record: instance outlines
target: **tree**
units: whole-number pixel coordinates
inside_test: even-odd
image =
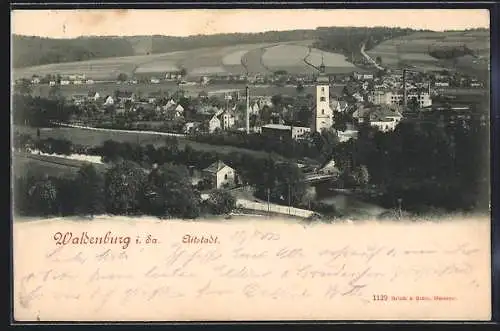
[[[15,87],[16,92],[23,95],[31,95],[32,91],[31,81],[25,78],[23,78],[16,82]]]
[[[187,70],[183,67],[182,67],[179,72],[179,74],[183,77],[185,77],[187,73]]]
[[[304,91],[304,87],[302,83],[300,82],[299,82],[296,87],[296,90],[298,94],[300,94]]]
[[[354,170],[353,175],[354,182],[360,187],[365,187],[369,182],[369,175],[368,168],[364,165],[360,165]]]
[[[274,95],[271,97],[271,101],[274,107],[276,108],[282,105],[283,103],[283,96],[280,94],[276,94],[278,95]]]
[[[347,128],[347,124],[349,124],[353,122],[353,118],[352,117],[349,113],[345,112],[340,112],[335,114],[334,122],[333,127],[336,130],[341,131],[345,131]]]
[[[145,172],[136,163],[129,161],[125,161],[117,164],[107,171],[105,177],[105,189],[107,208],[111,213],[120,214],[127,214],[132,211],[137,211],[141,200],[146,177]]]
[[[194,191],[190,181],[189,173],[186,167],[170,164],[165,164],[160,170],[155,185],[157,194],[159,194],[163,202],[163,213],[166,215],[178,216],[188,218],[194,218],[198,216],[200,212],[201,198],[198,193]]]
[[[382,58],[379,56],[376,57],[376,62],[378,65],[382,65]]]
[[[128,77],[127,74],[124,73],[120,73],[117,77],[117,81],[122,82],[123,82],[127,81]]]
[[[104,203],[105,199],[104,188],[104,182],[102,176],[100,175],[92,164],[82,165],[79,171],[76,179],[77,203],[77,212],[85,214],[90,214],[92,218],[95,214],[99,214],[105,212],[105,207]]]
[[[228,192],[224,190],[215,190],[210,193],[208,201],[208,204],[212,212],[217,215],[226,214],[230,213],[236,206],[236,199]]]
[[[56,186],[54,184],[48,177],[49,176],[44,176],[44,178],[34,183],[30,188],[28,192],[28,196],[32,207],[31,210],[37,214],[48,215],[56,212],[58,207],[57,202],[57,198],[58,198]]]

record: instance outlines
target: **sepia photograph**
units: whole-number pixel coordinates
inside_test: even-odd
[[[13,322],[136,321],[408,320],[491,320],[490,49],[490,13],[484,9],[108,9],[33,10],[11,9],[11,173],[13,257]]]

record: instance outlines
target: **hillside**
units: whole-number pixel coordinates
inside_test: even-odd
[[[395,35],[401,36],[401,29],[385,28],[346,28],[330,27],[311,30],[274,31],[259,33],[242,33],[207,35],[199,35],[184,37],[160,36],[102,37],[82,37],[74,39],[55,39],[14,35],[12,39],[12,48],[15,55],[13,65],[16,68],[55,63],[71,62],[114,57],[121,57],[137,55],[147,55],[189,50],[208,47],[223,47],[238,44],[248,44],[271,43],[306,40],[320,40],[316,47],[328,51],[336,51],[346,54],[357,49],[359,42],[367,38],[373,38],[373,40],[383,40]],[[346,46],[352,38],[356,39],[350,46]],[[412,30],[404,30],[406,34]]]
[[[374,58],[379,58],[383,66],[390,68],[396,68],[411,67],[426,70],[438,70],[445,69],[452,70],[456,69],[470,73],[485,81],[489,81],[490,33],[485,29],[477,29],[475,30],[436,32],[420,32],[414,33],[408,36],[402,36],[383,41],[367,51],[370,56]],[[455,49],[459,49],[465,46],[473,55],[465,54],[454,59],[439,59],[431,54],[440,52],[444,53]]]
[[[280,70],[292,73],[314,73],[323,60],[329,73],[345,73],[360,69],[357,65],[361,64],[360,47],[364,43],[369,55],[381,61],[384,66],[391,68],[402,64],[406,66],[423,66],[427,68],[450,68],[450,64],[436,59],[429,55],[429,50],[444,45],[466,45],[482,58],[463,57],[451,64],[457,69],[467,70],[488,80],[489,36],[488,30],[449,31],[445,32],[419,31],[395,28],[319,28],[315,30],[301,30],[247,34],[225,34],[205,36],[178,37],[158,36],[111,37],[84,37],[73,39],[53,39],[17,36],[13,36],[14,79],[58,74],[62,75],[79,73],[96,80],[114,80],[121,73],[131,76],[146,75],[162,75],[166,72],[185,69],[188,75],[196,77],[208,74],[264,74]]]

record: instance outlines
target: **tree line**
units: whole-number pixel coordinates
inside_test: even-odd
[[[81,113],[81,110],[76,106],[68,103],[62,98],[55,97],[51,98],[36,97],[28,94],[15,93],[13,96],[13,102],[12,107],[15,111],[12,112],[13,116],[13,124],[20,125],[24,125],[36,127],[52,126],[51,121],[61,122],[68,122],[73,116]]]
[[[125,38],[101,37],[83,37],[72,39],[57,39],[27,36],[13,35],[12,42],[13,56],[13,67],[17,68],[54,63],[81,61],[102,58],[128,56],[135,55],[135,52],[129,40]]]
[[[60,215],[64,216],[75,215],[88,215],[92,217],[103,213],[118,215],[149,215],[165,218],[177,217],[191,219],[206,214],[228,214],[236,207],[236,201],[227,191],[215,190],[210,193],[209,199],[202,201],[199,191],[192,187],[186,167],[178,165],[168,164],[148,171],[132,161],[123,161],[115,164],[102,175],[92,164],[84,164],[79,170],[76,177],[60,177],[38,176],[29,172],[26,176],[16,177],[14,185],[15,202],[14,209],[20,215],[39,216]]]
[[[343,171],[349,171],[360,165],[366,165],[369,175],[369,183],[377,187],[379,193],[378,202],[387,207],[395,207],[398,199],[402,199],[404,209],[417,212],[435,208],[447,210],[462,210],[466,211],[477,210],[487,211],[489,207],[490,189],[489,156],[489,129],[478,120],[449,123],[437,121],[431,122],[401,122],[393,132],[384,133],[368,126],[359,127],[358,139],[338,144],[333,155],[338,167]]]
[[[156,147],[152,144],[144,145],[133,143],[108,140],[101,145],[93,147],[85,147],[71,144],[68,140],[51,138],[33,140],[29,135],[21,134],[15,138],[15,146],[19,149],[32,146],[45,153],[68,154],[75,152],[101,156],[104,163],[111,164],[119,164],[126,161],[137,165],[143,169],[149,169],[153,165],[171,165],[191,169],[202,170],[219,160],[234,168],[242,180],[241,184],[254,186],[258,192],[258,196],[267,199],[267,190],[271,190],[270,201],[286,205],[305,206],[306,201],[304,199],[307,187],[304,183],[304,176],[296,164],[286,161],[274,154],[266,156],[258,156],[248,153],[234,152],[227,154],[195,150],[187,144],[182,150],[176,138],[169,137],[165,139],[165,145]],[[204,188],[202,184],[193,185],[200,190]],[[190,172],[186,175],[183,171],[182,174],[189,177]]]
[[[362,44],[365,44],[365,49],[369,50],[378,44],[386,40],[407,35],[417,31],[410,29],[393,28],[385,27],[376,27],[372,28],[362,27],[338,27],[334,28],[318,28],[318,40],[312,45],[315,47],[322,50],[341,53],[350,59],[353,55],[357,58],[361,58],[360,48]]]

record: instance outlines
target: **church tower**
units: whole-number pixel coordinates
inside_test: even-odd
[[[311,132],[320,132],[324,129],[330,129],[333,124],[333,112],[330,106],[329,79],[325,73],[325,67],[322,55],[322,62],[320,68],[320,73],[317,79],[316,84],[316,106],[313,112],[313,116],[312,123]]]

